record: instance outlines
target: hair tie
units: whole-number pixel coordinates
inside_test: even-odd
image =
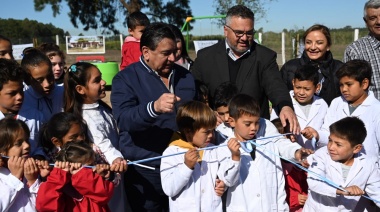
[[[69,72],[71,72],[75,73],[77,70],[77,69],[76,65],[71,65],[70,69],[69,67]]]
[[[72,142],[70,142],[66,144],[65,145],[64,147],[60,147],[60,148],[59,152],[63,152],[62,153],[58,153],[61,154],[63,155],[63,160],[66,161],[67,161],[68,155],[68,150],[71,146]],[[58,156],[57,154],[56,159]]]

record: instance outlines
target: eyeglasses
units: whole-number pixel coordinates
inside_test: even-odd
[[[225,25],[227,27],[233,31],[235,35],[235,36],[239,38],[244,36],[244,34],[248,37],[253,37],[253,35],[257,32],[253,29],[249,30],[244,32],[244,31],[239,30],[235,30],[230,27],[231,26]]]

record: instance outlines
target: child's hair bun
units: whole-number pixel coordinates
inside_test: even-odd
[[[39,50],[33,47],[28,47],[24,49],[22,54],[25,55],[30,54],[34,54],[40,52]]]
[[[92,146],[88,143],[84,141],[74,141],[72,142],[68,142],[63,145],[57,155],[55,159],[58,161],[74,163],[80,163],[84,164],[95,159],[95,153],[92,148]]]

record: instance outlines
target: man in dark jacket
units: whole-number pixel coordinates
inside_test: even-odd
[[[118,125],[120,137],[119,142],[119,147],[124,157],[129,160],[138,160],[162,155],[162,153],[168,145],[173,132],[177,130],[175,120],[177,105],[181,102],[191,100],[195,97],[196,92],[194,79],[189,71],[174,63],[176,48],[175,36],[167,25],[162,23],[155,23],[146,28],[141,38],[140,46],[142,54],[140,61],[127,66],[125,70],[117,74],[113,80],[111,98],[113,113]],[[149,169],[138,166],[130,166],[125,176],[127,197],[133,211],[168,211],[168,198],[162,190],[160,176],[160,159],[144,163]]]
[[[276,53],[266,47],[259,45],[253,41],[254,33],[254,15],[252,11],[246,7],[241,5],[237,5],[229,9],[227,13],[226,22],[224,29],[224,34],[226,39],[212,46],[199,51],[193,67],[192,72],[195,78],[203,82],[209,89],[209,97],[212,99],[216,88],[222,83],[228,81],[232,82],[236,84],[240,93],[245,93],[255,98],[260,104],[262,117],[269,119],[269,99],[278,113],[284,127],[288,119],[291,131],[299,133],[299,125],[292,107],[292,102],[285,84],[282,80],[276,61]]]

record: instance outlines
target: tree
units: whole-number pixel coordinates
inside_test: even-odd
[[[7,37],[11,39],[14,44],[18,44],[29,43],[33,41],[33,38],[38,38],[38,43],[47,42],[55,42],[55,36],[58,35],[60,40],[64,40],[64,30],[56,27],[51,24],[46,24],[40,23],[34,20],[24,19],[25,20],[7,19],[0,19],[0,31],[2,35]]]
[[[140,10],[148,15],[151,19],[151,21],[162,21],[174,24],[181,28],[187,16],[192,16],[191,10],[189,6],[189,0],[168,0],[164,2],[161,0],[128,0],[130,1],[122,0],[34,0],[35,11],[42,11],[46,5],[51,5],[54,17],[58,14],[60,14],[63,2],[67,3],[71,12],[68,15],[72,24],[77,28],[79,21],[84,27],[85,32],[90,29],[103,29],[103,33],[112,32],[117,35],[120,31],[115,28],[115,23],[118,21],[115,15],[118,10],[122,10],[126,16],[131,13]],[[124,20],[124,25],[126,25],[126,20]]]
[[[217,15],[226,14],[229,8],[236,5],[243,5],[249,8],[254,12],[255,16],[255,22],[257,22],[262,19],[266,17],[266,13],[267,9],[266,8],[266,4],[276,0],[214,0],[215,14]],[[225,24],[224,20],[220,20],[219,23],[221,25]]]
[[[345,30],[352,30],[352,27],[350,25],[348,25],[342,28]]]

